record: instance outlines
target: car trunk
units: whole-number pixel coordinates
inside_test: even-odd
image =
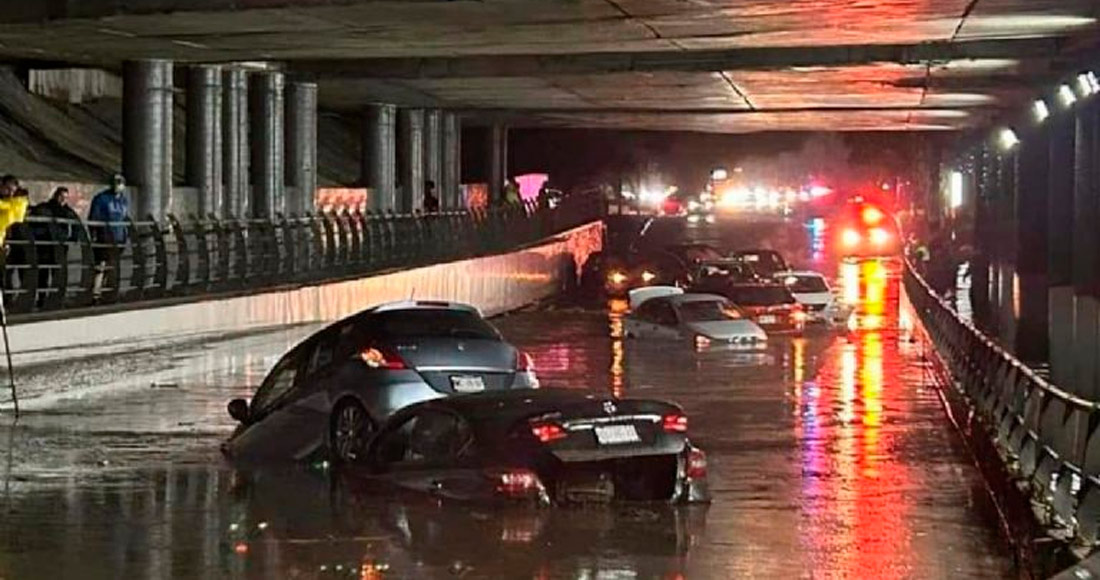
[[[409,367],[416,370],[435,390],[446,393],[460,393],[511,388],[516,373],[517,351],[510,345],[499,340],[447,338],[407,338],[396,342],[395,349]]]
[[[618,501],[670,501],[675,494],[679,468],[677,455],[659,455],[586,462],[565,462],[549,482],[549,493],[559,503],[604,503]]]

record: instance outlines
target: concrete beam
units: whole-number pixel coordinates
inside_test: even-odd
[[[384,78],[388,79],[518,77],[660,71],[705,72],[736,70],[770,70],[810,66],[847,66],[885,62],[912,64],[971,59],[1040,58],[1058,56],[1067,38],[1025,38],[1013,39],[901,44],[750,48],[704,50],[538,55],[471,56],[459,57],[295,60],[289,66],[292,71],[331,78]]]

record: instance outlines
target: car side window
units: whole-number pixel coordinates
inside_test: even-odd
[[[375,459],[376,464],[386,470],[422,467],[427,466],[443,466],[454,465],[464,458],[473,455],[473,435],[469,424],[462,418],[449,412],[429,409],[416,414],[394,429],[382,435],[377,445]]]
[[[303,376],[311,376],[316,372],[324,369],[340,356],[338,352],[344,344],[353,327],[352,323],[348,323],[325,332],[316,342],[316,347],[312,349]]]
[[[272,411],[294,386],[300,365],[301,351],[296,349],[280,360],[268,375],[257,391],[250,405],[252,414],[256,416],[262,416]]]
[[[653,317],[653,321],[657,324],[664,326],[673,326],[677,325],[677,317],[673,306],[667,302],[659,302],[655,307]]]
[[[636,315],[638,319],[648,322],[655,322],[654,318],[655,306],[656,305],[652,300],[644,303],[640,306]]]

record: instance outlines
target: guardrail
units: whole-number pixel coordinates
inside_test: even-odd
[[[130,221],[121,223],[79,222],[30,216],[25,223],[14,224],[8,231],[6,256],[1,254],[4,296],[9,312],[24,313],[224,292],[259,290],[288,284],[315,283],[496,253],[519,247],[603,217],[603,201],[591,196],[567,196],[552,208],[527,203],[468,211],[405,215],[351,211],[294,217],[280,215],[270,220],[177,219]]]
[[[980,416],[1006,466],[1021,488],[1029,494],[1040,522],[1057,536],[1091,548],[1100,541],[1100,404],[1079,398],[1050,384],[953,311],[911,267],[907,266],[904,279],[906,292],[931,341],[954,381],[955,388],[968,398],[972,409]]]

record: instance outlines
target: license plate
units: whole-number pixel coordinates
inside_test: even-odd
[[[777,321],[777,317],[773,315],[764,315],[759,317],[759,324],[775,324]]]
[[[485,390],[485,385],[482,377],[478,376],[451,376],[451,382],[454,391],[460,393],[480,392]]]
[[[640,438],[634,426],[632,425],[612,425],[608,426],[595,427],[595,433],[598,443],[603,445],[614,444],[619,444],[639,442]]]

